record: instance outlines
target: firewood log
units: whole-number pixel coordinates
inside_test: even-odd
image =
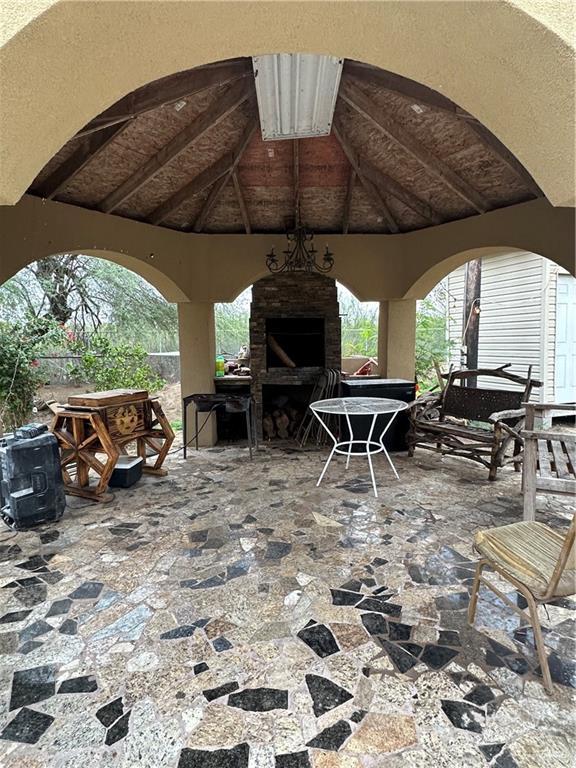
[[[262,423],[263,427],[263,431],[265,439],[270,440],[274,438],[276,434],[275,426],[272,417],[269,413],[263,415]]]
[[[297,408],[291,406],[287,406],[286,410],[289,420],[290,424],[289,428],[289,432],[292,436],[297,431],[300,421],[300,413]]]
[[[288,439],[289,435],[289,430],[290,420],[288,416],[285,411],[281,410],[276,410],[273,415],[276,428],[278,436],[282,439]]]
[[[277,341],[273,335],[269,334],[267,336],[267,342],[270,348],[287,367],[293,368],[297,367],[293,360],[288,356],[284,350]]]

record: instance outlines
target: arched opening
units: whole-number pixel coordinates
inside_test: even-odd
[[[64,255],[72,257],[89,257],[113,263],[139,276],[153,287],[169,302],[187,301],[188,298],[180,286],[155,263],[156,254],[149,248],[142,255],[134,256],[123,250],[116,250],[112,247],[106,248],[68,248],[65,243],[69,233],[65,226],[51,232],[47,241],[41,243],[41,247],[37,251],[34,242],[24,242],[22,248],[15,254],[13,263],[1,265],[6,267],[1,276],[0,286],[3,282],[14,278],[19,272],[24,270],[30,265],[43,259],[57,258]]]
[[[9,332],[26,339],[33,357],[36,389],[34,400],[37,411],[35,418],[41,422],[50,422],[51,414],[46,404],[53,401],[66,405],[69,396],[87,392],[123,388],[144,388],[155,394],[159,392],[169,419],[177,425],[180,419],[178,332],[177,308],[137,272],[120,265],[116,259],[98,257],[83,253],[64,253],[47,256],[26,266],[0,287],[0,304],[2,308],[2,332]],[[20,422],[30,416],[31,401],[21,414]],[[10,371],[3,371],[2,382],[11,381]],[[139,263],[134,259],[126,259],[127,263]],[[3,363],[10,365],[9,354]],[[2,391],[2,401],[8,393]],[[11,421],[9,426],[20,426]]]
[[[353,60],[307,54],[281,54],[222,61],[169,76],[134,91],[87,123],[42,169],[28,189],[32,195],[148,223],[158,227],[196,234],[279,233],[303,224],[316,234],[347,233],[395,234],[421,230],[540,197],[544,193],[513,154],[471,114],[439,92],[397,74]],[[302,103],[284,102],[283,92],[290,89],[302,70]],[[323,95],[313,111],[304,91],[316,88]],[[320,81],[328,66],[335,69],[333,82]],[[325,112],[324,123],[312,126],[312,119]]]
[[[421,7],[416,21],[410,7],[400,3],[359,6],[351,1],[338,4],[332,25],[327,29],[322,6],[253,3],[226,9],[193,2],[150,11],[152,15],[134,25],[134,18],[124,7],[95,8],[86,16],[79,9],[56,4],[32,19],[24,8],[13,20],[15,32],[3,49],[5,79],[11,83],[4,111],[7,166],[5,201],[14,202],[41,167],[86,122],[128,93],[160,78],[226,58],[285,50],[288,39],[291,49],[344,56],[395,72],[446,94],[486,124],[530,168],[555,204],[562,204],[573,192],[570,157],[573,151],[573,138],[565,111],[571,100],[571,58],[566,17],[544,17],[513,2],[480,8],[472,20],[466,8],[444,3]],[[70,27],[77,31],[70,44],[79,62],[73,71],[62,61],[54,42]],[[558,160],[537,150],[548,142],[552,125]],[[45,66],[36,69],[26,65],[33,58],[29,52],[36,51]],[[24,106],[18,95],[26,89],[39,93]],[[194,38],[181,39],[182,30],[195,30]],[[531,40],[530,51],[523,52],[522,40]],[[478,35],[478,26],[491,30],[489,35]],[[478,76],[478,62],[482,62],[482,77]],[[305,14],[305,30],[298,20]],[[492,83],[487,96],[485,82]],[[12,152],[21,145],[22,153]]]
[[[576,333],[576,279],[563,266],[534,252],[508,248],[476,249],[455,255],[445,262],[445,274],[424,300],[434,302],[440,311],[438,317],[444,316],[446,344],[442,363],[455,369],[468,368],[494,369],[507,364],[511,372],[524,377],[531,369],[531,375],[543,384],[533,394],[541,402],[572,403],[576,397]],[[478,386],[496,386],[494,381],[478,379]],[[504,382],[501,386],[513,386]]]

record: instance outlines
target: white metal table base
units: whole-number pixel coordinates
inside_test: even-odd
[[[384,445],[383,439],[395,418],[402,408],[396,410],[391,412],[389,420],[377,441],[372,439],[377,418],[383,414],[379,413],[369,414],[353,414],[356,418],[360,415],[371,416],[371,424],[368,439],[354,439],[350,416],[347,412],[345,415],[351,440],[339,441],[316,410],[312,411],[331,438],[334,444],[317,482],[318,488],[335,453],[347,455],[346,468],[348,468],[351,456],[367,456],[374,494],[377,499],[378,495],[371,455],[383,452],[397,480],[400,479],[396,469]],[[352,445],[363,445],[365,450],[352,452]]]

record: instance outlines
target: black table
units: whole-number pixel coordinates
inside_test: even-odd
[[[341,383],[341,391],[342,397],[374,397],[394,399],[409,403],[416,399],[415,382],[403,379],[390,379],[363,377],[359,377],[343,379]],[[409,428],[408,410],[404,410],[398,414],[391,426],[385,434],[384,443],[388,452],[398,452],[407,450],[406,435]],[[351,417],[355,421],[354,432],[360,437],[367,437],[368,420],[361,420]],[[376,432],[382,432],[391,417],[386,415],[380,415],[376,427]],[[348,429],[347,421],[341,420],[341,427],[345,440]]]
[[[199,447],[198,434],[199,433],[198,414],[215,412],[218,408],[223,408],[229,413],[245,413],[250,460],[253,456],[252,451],[253,444],[257,449],[257,431],[255,427],[255,413],[252,395],[229,394],[223,393],[196,393],[183,398],[183,434],[184,442],[183,455],[186,459],[187,451],[187,410],[190,403],[195,403],[195,438],[196,451]]]

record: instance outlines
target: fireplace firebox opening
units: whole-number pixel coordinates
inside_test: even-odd
[[[323,318],[266,318],[266,369],[284,368],[325,367],[325,323]]]

